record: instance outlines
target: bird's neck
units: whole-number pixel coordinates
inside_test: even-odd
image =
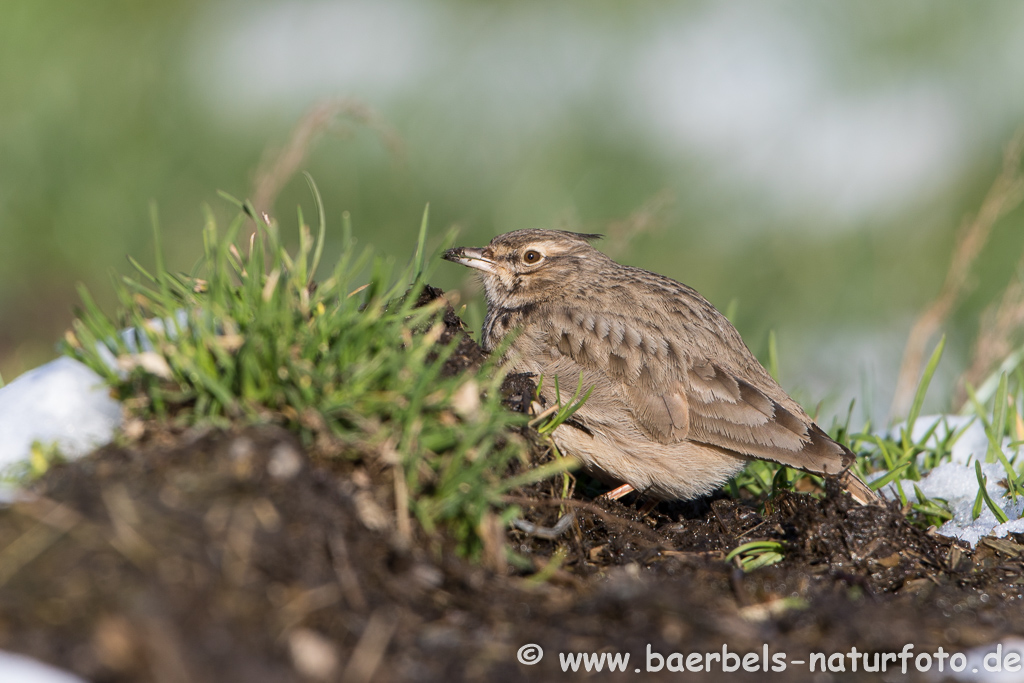
[[[537,304],[531,303],[517,306],[501,305],[489,303],[486,317],[484,323],[482,337],[482,344],[484,349],[489,352],[497,348],[508,333],[522,326],[525,318],[535,311]]]

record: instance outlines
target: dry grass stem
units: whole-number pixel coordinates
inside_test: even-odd
[[[499,574],[503,574],[507,571],[506,548],[506,536],[500,517],[492,512],[487,512],[482,518],[478,532],[483,543],[483,551],[482,562],[484,566]]]
[[[604,250],[610,256],[618,256],[625,252],[633,238],[641,234],[657,229],[663,224],[665,215],[668,209],[675,201],[675,195],[670,189],[664,189],[650,198],[625,218],[608,224],[607,229],[607,241],[604,246]]]
[[[38,523],[16,539],[0,552],[0,586],[4,585],[19,571],[42,553],[66,533],[78,525],[82,518],[78,513],[64,505],[57,505],[50,501],[41,500],[30,503],[16,505],[14,509],[36,519]]]
[[[282,607],[282,635],[295,628],[301,624],[309,614],[332,606],[338,602],[341,596],[337,585],[330,583],[300,592]]]
[[[957,410],[964,405],[968,398],[966,386],[978,387],[1000,362],[1008,356],[1019,342],[1021,330],[1024,329],[1024,281],[1021,276],[1024,272],[1024,256],[1023,254],[1015,273],[998,303],[990,306],[983,313],[978,336],[972,355],[971,363],[958,381],[954,402]]]
[[[101,490],[101,496],[109,515],[114,532],[114,537],[110,539],[111,545],[126,558],[141,569],[147,568],[152,560],[157,557],[156,549],[135,529],[142,525],[142,521],[127,489],[124,485],[117,485]]]
[[[273,205],[279,192],[300,168],[306,159],[313,142],[321,134],[329,130],[343,117],[369,128],[376,133],[396,158],[404,158],[404,146],[398,134],[367,106],[352,98],[338,98],[322,102],[311,108],[295,127],[287,144],[280,150],[267,150],[256,173],[252,196],[254,205],[260,213],[272,213]]]
[[[362,613],[366,611],[368,607],[366,599],[360,587],[358,579],[349,557],[347,545],[343,536],[338,534],[331,537],[329,544],[330,553],[334,570],[344,598],[352,610]]]
[[[392,468],[394,483],[394,490],[396,513],[396,525],[398,537],[407,548],[412,540],[412,531],[410,514],[408,490],[403,467],[398,466]]]
[[[1024,197],[1024,176],[1021,171],[1021,159],[1024,152],[1024,129],[1020,129],[1004,150],[1002,170],[987,193],[977,214],[961,227],[948,271],[940,293],[917,318],[910,332],[904,351],[890,412],[893,417],[903,415],[908,411],[921,373],[927,344],[943,325],[958,300],[969,288],[968,278],[972,265],[988,240],[992,227],[999,219],[1018,205]]]
[[[395,617],[381,609],[377,609],[371,616],[349,660],[341,679],[345,683],[369,683],[380,664],[392,637],[397,624]]]
[[[169,620],[163,617],[149,616],[144,619],[141,630],[143,635],[151,679],[157,683],[187,683],[197,680],[195,673],[187,665],[186,650],[177,630]]]

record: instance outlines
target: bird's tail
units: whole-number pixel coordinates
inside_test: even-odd
[[[839,476],[839,481],[843,488],[850,493],[851,497],[862,505],[877,504],[881,504],[881,498],[859,478],[851,471],[848,469]]]

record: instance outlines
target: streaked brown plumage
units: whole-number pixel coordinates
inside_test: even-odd
[[[598,236],[548,230],[520,230],[496,236],[487,247],[450,249],[443,258],[481,271],[488,305],[482,340],[484,348],[492,351],[510,331],[520,330],[505,358],[513,370],[543,377],[542,395],[548,405],[555,403],[555,377],[564,394],[574,391],[582,374],[584,389],[593,386],[592,394],[575,416],[579,422],[558,427],[553,434],[557,446],[610,478],[629,484],[636,490],[663,499],[690,499],[714,490],[741,469],[750,458],[768,459],[817,474],[840,475],[853,496],[864,503],[875,499],[873,492],[847,471],[854,454],[828,437],[757,361],[730,322],[694,289],[652,272],[618,264],[590,245]]]

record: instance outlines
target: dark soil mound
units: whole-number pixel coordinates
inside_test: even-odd
[[[859,507],[835,490],[824,499],[785,493],[764,506],[725,498],[661,506],[642,516],[642,505],[589,500],[584,494],[564,503],[551,495],[557,483],[538,484],[511,497],[529,523],[503,533],[524,566],[504,566],[502,557],[478,565],[451,555],[445,538],[416,532],[411,543],[398,542],[386,487],[353,464],[308,455],[291,434],[275,427],[175,432],[154,425],[131,446],[110,446],[84,459],[52,468],[34,487],[35,499],[0,510],[0,648],[26,653],[99,681],[327,681],[550,680],[584,675],[563,672],[561,662],[572,653],[630,653],[624,672],[599,677],[639,679],[764,677],[761,656],[785,654],[787,667],[774,680],[810,680],[808,653],[897,652],[912,643],[915,653],[963,650],[1024,631],[1024,546],[1009,538],[968,549],[910,525],[897,508]],[[757,538],[785,541],[784,561],[747,574],[723,561],[726,551]],[[722,674],[723,661],[711,662],[711,673],[678,673],[667,670],[686,659],[672,655],[723,651],[756,654],[756,672]],[[517,654],[528,643],[543,647],[543,661],[531,666],[518,663]],[[560,535],[547,533],[560,520],[562,506],[575,517]],[[847,657],[845,679],[877,680],[877,674],[852,671]],[[468,346],[455,355],[471,365],[484,358]],[[460,324],[452,312],[452,334]]]

